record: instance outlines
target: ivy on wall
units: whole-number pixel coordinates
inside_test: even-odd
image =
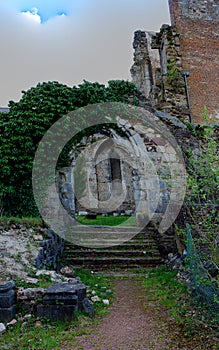
[[[112,80],[108,82],[108,86],[96,82],[92,83],[84,80],[84,82],[78,86],[70,87],[55,81],[39,83],[36,87],[33,87],[26,91],[22,91],[22,97],[19,102],[9,101],[10,113],[0,113],[0,136],[1,140],[0,149],[0,214],[11,216],[36,216],[38,213],[33,197],[31,180],[33,160],[38,144],[45,133],[59,118],[76,109],[93,103],[110,102],[137,103],[137,97],[138,91],[135,85],[131,82],[120,80]]]

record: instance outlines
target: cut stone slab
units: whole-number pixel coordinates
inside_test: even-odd
[[[65,283],[55,284],[49,287],[46,291],[43,300],[54,300],[58,297],[66,297],[66,299],[69,299],[76,295],[78,297],[78,301],[82,301],[86,296],[86,287],[84,284],[76,282],[77,283]]]
[[[9,308],[14,305],[15,301],[15,291],[13,290],[9,290],[8,292],[4,293],[0,293],[0,308]]]
[[[46,294],[43,299],[43,304],[46,305],[54,305],[58,304],[67,305],[77,305],[78,303],[78,296],[76,295],[56,294],[58,295],[48,295]]]
[[[4,293],[7,292],[15,287],[15,285],[13,281],[0,281],[0,293]]]
[[[15,311],[14,306],[13,306],[9,308],[0,308],[0,322],[8,323],[9,322],[13,319],[14,319]]]
[[[38,305],[37,308],[37,313],[38,317],[47,318],[53,320],[68,321],[72,321],[74,317],[74,313],[78,311],[77,305]]]
[[[51,286],[46,290],[44,295],[42,304],[37,306],[37,317],[43,317],[48,318],[54,320],[67,321],[71,321],[74,317],[74,313],[79,310],[79,311],[83,311],[83,301],[86,297],[86,286],[75,279],[75,283],[61,283],[55,284]]]

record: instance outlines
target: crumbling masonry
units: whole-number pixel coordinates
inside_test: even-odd
[[[191,112],[194,122],[199,124],[203,119],[201,117],[204,105],[212,115],[218,115],[219,109],[219,0],[169,0],[170,13],[171,19],[171,26],[167,25],[163,25],[159,33],[140,31],[135,32],[133,47],[134,47],[134,63],[131,69],[132,79],[140,89],[144,97],[156,108],[172,114],[184,120],[188,119],[189,112],[187,105],[183,76],[183,72],[188,71],[190,76],[187,78],[191,105]]]

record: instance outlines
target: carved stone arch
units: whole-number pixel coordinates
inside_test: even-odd
[[[154,234],[160,247],[163,251],[168,252],[169,247],[175,245],[175,239],[171,229],[165,232],[159,232],[159,225],[163,219],[163,215],[165,211],[169,210],[170,221],[172,220],[171,215],[171,209],[168,209],[168,204],[171,198],[171,192],[168,187],[168,179],[163,178],[163,175],[167,175],[171,172],[168,166],[168,161],[178,168],[178,162],[176,158],[177,152],[167,141],[167,135],[159,133],[155,127],[152,131],[149,124],[143,127],[138,123],[128,123],[122,119],[118,121],[119,128],[121,126],[124,136],[118,133],[114,130],[107,133],[99,134],[95,143],[89,142],[89,144],[84,144],[86,151],[86,165],[89,170],[87,177],[87,181],[89,185],[84,203],[89,206],[90,210],[101,211],[98,201],[99,190],[97,184],[97,175],[95,167],[97,163],[107,159],[108,168],[106,172],[106,182],[103,181],[104,186],[108,187],[108,196],[110,193],[111,180],[120,178],[124,185],[126,172],[125,169],[126,156],[132,164],[131,174],[132,178],[133,201],[125,204],[131,206],[136,212],[137,223],[142,227],[142,223],[147,216],[150,216],[150,222],[147,229],[150,229]],[[120,174],[112,175],[109,168],[109,159],[116,159],[119,158],[119,162],[115,162],[114,166],[120,169]],[[162,118],[170,118],[166,121],[172,123],[175,121],[176,127],[183,128],[173,117],[162,114]],[[144,111],[152,121],[159,120],[158,113],[151,113]],[[153,166],[152,172],[149,168],[150,162]],[[61,196],[67,201],[66,193]],[[153,178],[155,172],[157,176],[156,182]],[[107,202],[109,196],[101,199]],[[117,207],[118,211],[123,210],[125,208]],[[168,226],[169,222],[167,217],[166,225]],[[68,172],[72,174],[72,167]],[[177,198],[178,191],[174,194]],[[61,188],[67,189],[66,185]],[[62,175],[63,179],[68,177]],[[68,197],[72,198],[72,194]],[[69,179],[73,177],[68,176]]]

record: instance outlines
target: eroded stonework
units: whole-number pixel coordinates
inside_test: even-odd
[[[209,21],[213,21],[218,22],[219,20],[219,1],[217,0],[207,0],[209,1],[203,0],[188,0],[190,1],[184,0],[180,0],[179,3],[179,7],[183,8],[182,9],[182,15],[192,19],[199,19]],[[173,1],[173,0],[170,0],[170,7]]]
[[[218,116],[219,106],[219,62],[218,58],[219,48],[219,0],[169,0],[171,22],[171,26],[164,24],[159,33],[153,33],[145,31],[136,31],[134,37],[134,63],[131,69],[132,79],[140,89],[143,98],[147,100],[146,104],[150,104],[157,109],[170,113],[185,121],[193,119],[193,123],[198,123],[203,122],[202,114],[206,106],[209,115]],[[188,103],[186,96],[184,77],[184,72],[187,72],[188,96],[190,104]],[[190,106],[190,112],[188,109],[189,104]],[[155,51],[154,55],[151,51]]]
[[[171,246],[174,241],[174,230],[168,230],[177,215],[175,211],[180,210],[183,193],[183,185],[181,181],[185,169],[177,144],[171,140],[160,122],[162,118],[169,124],[180,129],[182,134],[187,128],[175,118],[165,114],[153,114],[141,108],[135,108],[149,122],[145,126],[133,119],[127,120],[117,117],[120,132],[110,129],[86,137],[76,146],[72,153],[72,163],[70,167],[62,169],[59,174],[63,182],[59,188],[61,201],[65,209],[69,212],[74,208],[73,215],[80,212],[87,213],[92,212],[105,214],[106,213],[124,214],[128,211],[132,212],[136,218],[137,228],[142,229],[149,223],[153,229],[160,246],[165,247],[165,243]],[[71,187],[69,202],[67,200],[66,189]],[[74,203],[72,204],[72,193],[74,193]],[[73,181],[64,183],[64,179]]]
[[[168,25],[163,25],[159,33],[148,32],[144,31],[136,31],[134,35],[134,40],[133,44],[134,52],[134,63],[131,69],[132,80],[138,87],[142,95],[142,97],[146,99],[150,105],[157,109],[164,111],[185,120],[188,118],[189,112],[187,106],[182,68],[182,61],[180,49],[179,35],[173,28]]]

